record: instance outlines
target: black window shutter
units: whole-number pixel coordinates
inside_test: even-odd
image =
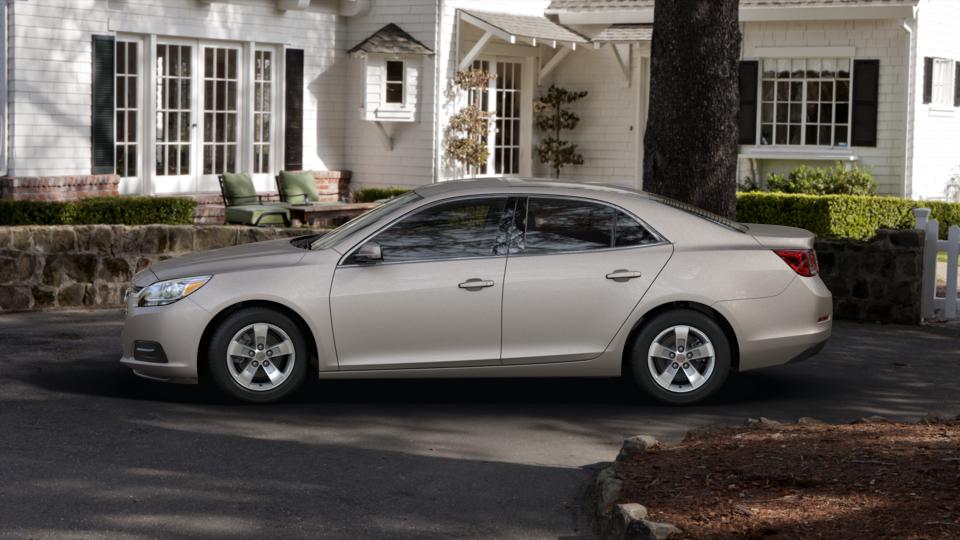
[[[928,104],[932,102],[933,78],[933,63],[934,59],[930,57],[924,57],[923,92],[923,103]]]
[[[852,115],[852,124],[851,145],[876,147],[877,143],[877,125],[879,70],[879,60],[855,60],[853,70]]]
[[[284,170],[303,170],[303,104],[304,82],[304,51],[300,49],[287,49],[285,60],[285,141]]]
[[[954,95],[954,107],[960,107],[960,61],[955,62],[955,72]]]
[[[114,90],[115,80],[114,68],[115,40],[113,36],[94,35],[92,51],[92,116],[91,121],[92,174],[113,174],[115,170]]]
[[[738,120],[739,124],[739,144],[756,144],[757,94],[759,61],[741,61],[739,67],[739,84],[740,108]]]

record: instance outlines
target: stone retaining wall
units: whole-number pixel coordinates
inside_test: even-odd
[[[182,254],[250,242],[306,234],[308,229],[259,228],[232,226],[123,226],[96,225],[48,227],[0,227],[0,311],[82,306],[118,306],[132,274],[157,261]],[[920,319],[920,299],[923,233],[911,230],[881,230],[872,241],[822,240],[817,242],[822,277],[834,295],[835,317],[842,319],[916,324]]]
[[[259,228],[235,226],[170,226],[162,225],[140,226],[94,225],[90,226],[56,226],[0,227],[0,312],[78,306],[118,306],[122,304],[122,296],[133,274],[155,262],[194,251],[201,251],[251,242],[310,234],[310,229]]]
[[[923,232],[915,230],[880,230],[872,240],[866,241],[842,240],[818,240],[816,246],[822,278],[833,294],[835,318],[851,320],[912,324],[920,323],[921,316],[920,303],[921,297],[923,246]]]

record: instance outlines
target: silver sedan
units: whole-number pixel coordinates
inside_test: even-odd
[[[531,180],[487,179],[434,184],[397,197],[327,234],[236,246],[163,261],[138,274],[129,292],[121,362],[143,377],[176,382],[211,381],[226,393],[249,402],[270,402],[292,394],[311,370],[322,379],[432,377],[609,377],[629,374],[643,391],[667,403],[695,403],[718,391],[731,371],[746,371],[805,359],[820,350],[832,332],[832,297],[818,275],[813,234],[797,228],[736,223],[677,202],[641,192],[603,186]]]

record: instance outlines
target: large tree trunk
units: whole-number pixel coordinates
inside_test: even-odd
[[[689,203],[732,219],[736,212],[736,178],[739,100],[738,81],[738,64],[741,41],[738,19],[739,0],[656,0],[653,32],[648,123],[646,129],[643,185],[646,190]]]

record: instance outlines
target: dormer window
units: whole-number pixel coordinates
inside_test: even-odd
[[[386,63],[386,79],[385,103],[390,104],[403,104],[404,100],[404,62],[396,60],[388,60]]]
[[[364,120],[380,123],[387,122],[417,122],[417,109],[421,76],[424,72],[423,57],[432,55],[433,51],[418,41],[395,24],[390,23],[348,51],[354,57],[362,61],[363,97],[361,108],[361,115]]]

